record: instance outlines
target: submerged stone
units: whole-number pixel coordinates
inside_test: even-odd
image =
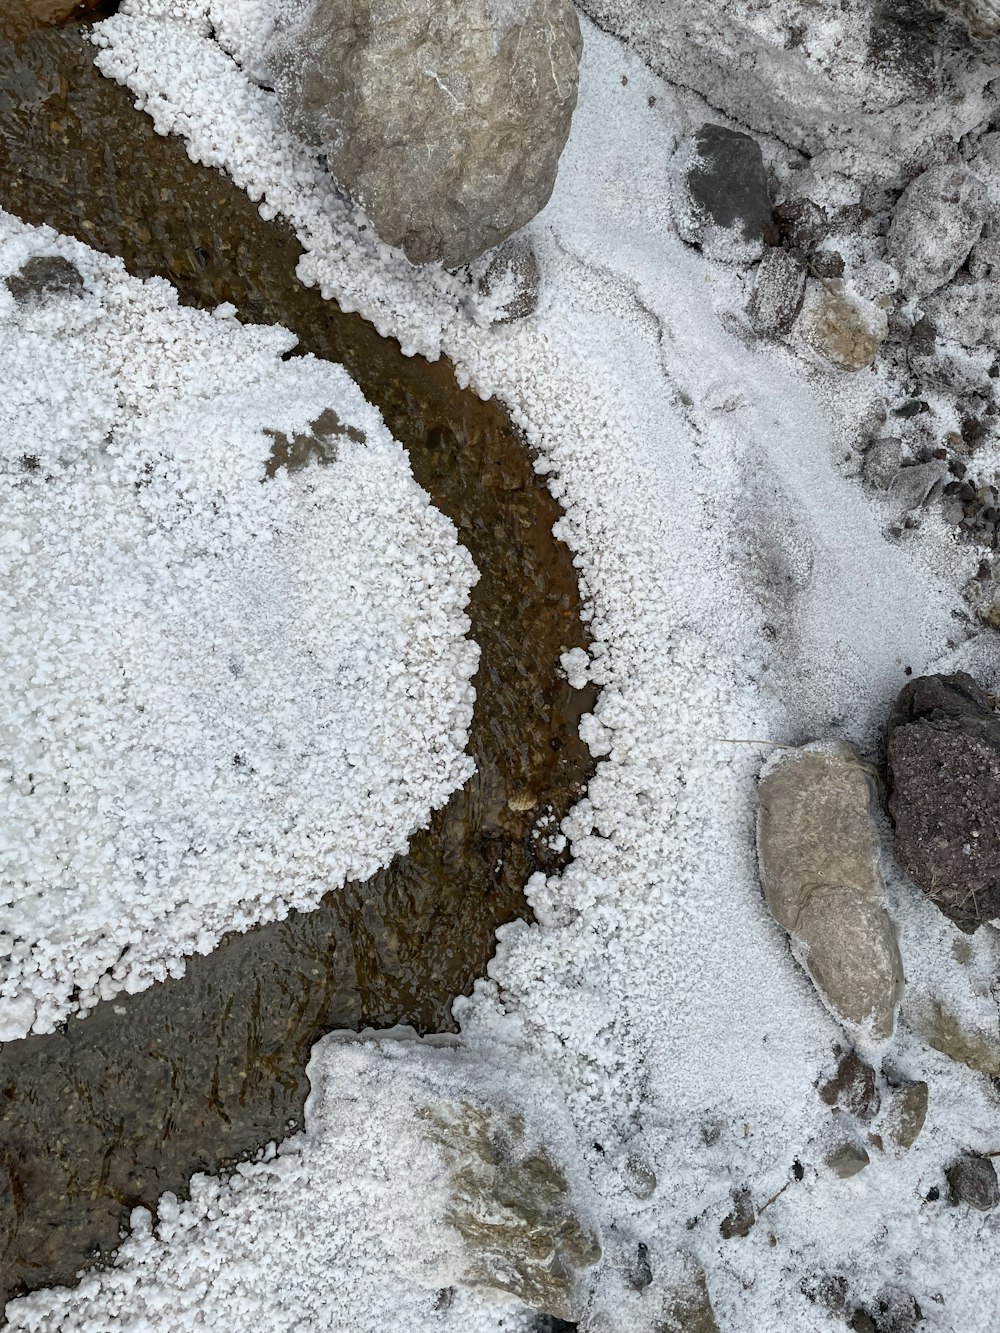
[[[285,9],[265,59],[289,128],[324,151],[331,174],[367,213],[382,241],[402,248],[413,264],[440,262],[447,268],[461,267],[508,237],[531,219],[549,199],[575,107],[582,39],[571,0],[518,0],[506,4],[477,0],[454,6],[425,0],[317,0],[304,11]]]
[[[836,741],[783,753],[766,767],[759,784],[758,850],[762,884],[770,912],[793,938],[793,950],[832,1010],[846,1023],[869,1030],[877,1040],[892,1034],[895,1009],[902,987],[902,968],[894,926],[884,906],[884,889],[879,866],[879,842],[871,815],[871,795],[867,769],[852,746]]]

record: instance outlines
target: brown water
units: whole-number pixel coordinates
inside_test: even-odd
[[[282,323],[299,335],[301,351],[343,362],[409,452],[414,475],[455,523],[481,574],[469,611],[482,654],[470,747],[479,771],[385,872],[329,894],[319,910],[227,938],[211,956],[191,960],[185,977],[100,1006],[64,1031],[0,1047],[0,1298],[71,1278],[116,1245],[133,1205],[153,1206],[162,1190],[182,1193],[194,1171],[216,1171],[301,1125],[306,1061],[313,1042],[329,1029],[409,1022],[422,1031],[450,1029],[450,1001],[485,973],[499,923],[527,913],[522,888],[530,872],[559,865],[532,832],[548,806],[559,819],[584,789],[592,764],[577,735],[578,718],[595,703],[592,691],[573,691],[559,675],[559,653],[587,642],[570,554],[550,533],[559,512],[502,409],[458,388],[450,365],[406,358],[359,317],[344,314],[293,278],[300,248],[288,229],[262,221],[254,206],[218,172],[191,164],[181,142],[158,137],[125,91],[95,73],[92,49],[75,30],[31,33],[19,46],[0,44],[0,207],[123,257],[131,273],[168,277],[186,304],[208,307],[231,300],[244,320]]]

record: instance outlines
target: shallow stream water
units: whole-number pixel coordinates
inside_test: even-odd
[[[482,576],[468,608],[482,656],[469,746],[478,773],[411,841],[409,853],[370,880],[336,889],[317,911],[227,937],[213,954],[191,960],[185,977],[106,1003],[62,1031],[0,1047],[0,1303],[26,1290],[65,1281],[115,1248],[134,1205],[153,1207],[163,1190],[184,1194],[192,1173],[220,1170],[301,1126],[309,1048],[329,1029],[409,1023],[424,1031],[451,1029],[450,1002],[486,971],[499,923],[528,914],[522,887],[532,871],[561,865],[539,834],[538,820],[548,812],[558,820],[582,792],[593,767],[576,729],[595,692],[571,690],[558,667],[561,652],[587,643],[575,573],[568,550],[551,535],[559,511],[502,409],[458,388],[449,363],[402,357],[397,345],[295,281],[300,246],[286,226],[262,221],[255,207],[223,174],[191,163],[181,141],[158,137],[126,91],[97,74],[87,37],[73,27],[23,33],[6,27],[19,42],[0,41],[0,206],[32,223],[44,223],[122,258],[133,275],[169,278],[185,303],[210,309],[230,300],[245,322],[283,323],[299,337],[299,350],[343,363],[409,453],[414,475],[456,525]],[[0,35],[12,3],[0,0]]]

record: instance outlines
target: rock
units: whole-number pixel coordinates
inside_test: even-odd
[[[848,1179],[858,1174],[868,1166],[871,1161],[866,1150],[859,1145],[852,1142],[845,1142],[832,1151],[826,1158],[826,1165],[841,1179]]]
[[[6,279],[6,284],[17,305],[44,304],[50,299],[68,295],[82,295],[84,288],[83,278],[74,265],[60,256],[35,256],[28,260],[20,270]]]
[[[889,811],[895,824],[894,855],[905,872],[958,927],[968,932],[1000,915],[1000,719],[994,713],[988,697],[969,675],[921,677],[908,683],[899,695],[890,716],[888,741]]]
[[[969,272],[974,279],[1000,279],[1000,228],[995,217],[992,223],[988,223],[982,235],[973,248],[968,261]]]
[[[995,37],[1000,31],[1000,3],[996,0],[939,0],[943,7],[961,17],[974,35],[983,38]]]
[[[575,105],[582,38],[571,0],[468,0],[461,5],[440,4],[439,0],[316,0],[301,18],[289,5],[264,57],[289,128],[324,151],[331,173],[368,215],[382,241],[401,247],[413,264],[438,261],[449,268],[460,267],[495,246],[529,221],[548,201]]]
[[[889,1148],[901,1153],[908,1151],[919,1135],[925,1123],[928,1104],[928,1085],[923,1081],[903,1083],[890,1087],[884,1121],[883,1138]]]
[[[766,230],[773,222],[772,206],[759,143],[751,136],[708,122],[696,132],[681,153],[681,198],[678,213],[678,228],[683,239],[702,248],[708,257],[735,263],[751,264],[762,256]]]
[[[1000,1184],[992,1159],[976,1154],[964,1154],[948,1167],[946,1174],[954,1204],[963,1203],[980,1211],[988,1211],[1000,1204]]]
[[[478,290],[482,300],[480,311],[490,323],[508,324],[528,317],[538,308],[540,274],[534,250],[527,238],[511,238],[497,249],[478,281]]]
[[[690,1263],[688,1280],[670,1292],[665,1301],[662,1315],[653,1326],[654,1333],[720,1333],[712,1306],[704,1272]]]
[[[879,348],[889,334],[886,312],[878,306],[848,289],[841,279],[809,280],[800,316],[796,326],[808,344],[826,360],[842,369],[854,371],[869,367],[874,361]]]
[[[641,1291],[650,1286],[653,1280],[653,1274],[649,1259],[648,1247],[641,1242],[637,1245],[635,1257],[628,1270],[627,1277],[630,1285],[634,1290]]]
[[[574,1319],[579,1313],[575,1291],[579,1275],[601,1258],[601,1248],[594,1233],[581,1224],[573,1210],[567,1178],[543,1147],[525,1144],[523,1122],[516,1116],[504,1116],[469,1102],[435,1108],[426,1115],[429,1136],[441,1147],[449,1169],[453,1195],[446,1217],[464,1239],[471,1256],[461,1279],[465,1286],[509,1293],[523,1303],[561,1318]]]
[[[934,996],[919,1001],[907,1002],[903,1013],[907,1024],[933,1048],[953,1060],[979,1072],[995,1077],[1000,1077],[1000,1041],[995,1034],[991,1037],[969,1029]]]
[[[888,489],[901,466],[902,454],[902,441],[895,437],[885,437],[873,441],[865,452],[862,468],[863,479],[875,488],[884,490]]]
[[[748,1236],[756,1221],[756,1214],[751,1191],[745,1187],[732,1191],[733,1209],[720,1223],[720,1233],[724,1239],[741,1238]]]
[[[888,488],[890,498],[897,507],[901,517],[923,506],[935,490],[940,488],[949,476],[949,468],[946,460],[933,459],[925,463],[908,465],[898,468],[892,477]]]
[[[752,327],[760,336],[779,337],[789,332],[800,309],[805,289],[806,270],[803,264],[786,250],[779,247],[770,247],[765,249],[757,271],[747,311]]]
[[[761,877],[767,904],[774,918],[792,935],[794,952],[833,1011],[846,1023],[868,1029],[877,1040],[889,1037],[893,1029],[895,1008],[902,986],[902,970],[895,929],[884,906],[884,888],[879,867],[879,842],[870,811],[871,796],[867,771],[855,749],[845,743],[836,741],[783,752],[766,766],[759,784],[758,849]]]
[[[931,319],[940,337],[954,341],[966,348],[990,346],[995,342],[997,322],[1000,318],[1000,292],[995,274],[963,283],[956,281],[927,298],[924,304],[927,317]]]
[[[909,184],[897,204],[887,238],[889,258],[899,270],[905,295],[927,296],[951,279],[967,258],[983,227],[986,214],[986,200],[983,186],[973,174],[962,166],[931,166]]]
[[[643,1200],[650,1198],[657,1188],[657,1175],[644,1156],[633,1150],[626,1157],[622,1166],[622,1175],[625,1185],[636,1198]]]
[[[844,1053],[839,1062],[836,1076],[819,1087],[819,1094],[825,1104],[851,1114],[863,1122],[869,1121],[877,1114],[880,1104],[874,1068],[852,1050]]]

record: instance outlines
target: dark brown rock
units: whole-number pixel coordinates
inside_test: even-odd
[[[880,1101],[874,1069],[858,1055],[856,1051],[851,1050],[842,1055],[835,1076],[819,1087],[820,1097],[827,1105],[849,1113],[864,1122],[871,1120],[879,1111]]]
[[[40,304],[51,298],[70,294],[77,295],[83,292],[83,279],[76,267],[62,256],[34,256],[25,263],[20,270],[6,279],[6,284],[17,305]]]
[[[953,676],[924,676],[908,683],[897,699],[890,719],[888,744],[889,810],[895,824],[895,857],[902,868],[949,918],[967,933],[1000,915],[1000,722],[983,690],[965,672]]]

